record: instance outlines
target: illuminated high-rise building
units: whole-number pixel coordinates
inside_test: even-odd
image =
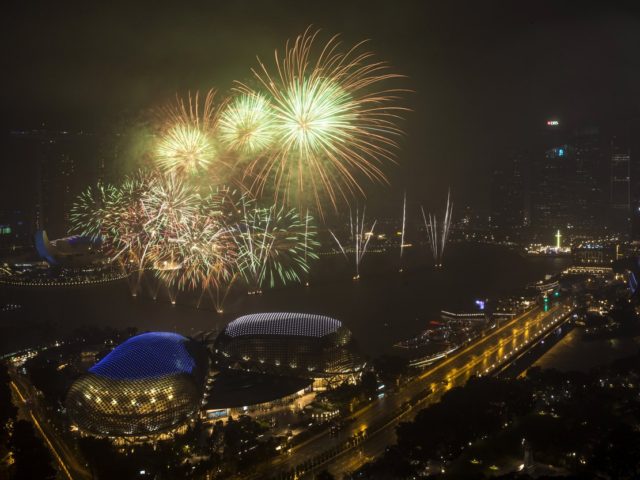
[[[607,165],[605,151],[600,130],[594,127],[578,129],[570,132],[553,125],[542,137],[542,141],[532,157],[531,168],[531,200],[532,224],[537,232],[547,234],[559,228],[570,232],[583,233],[592,233],[601,231],[606,212],[607,200]]]
[[[571,213],[572,196],[571,192],[573,180],[572,175],[574,171],[573,165],[575,157],[573,148],[565,143],[546,150],[543,154],[533,160],[532,165],[532,176],[533,182],[531,194],[532,204],[532,220],[535,227],[540,230],[554,230],[560,227],[565,228],[570,227],[572,220]]]

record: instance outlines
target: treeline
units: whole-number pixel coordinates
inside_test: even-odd
[[[604,478],[631,479],[640,478],[640,398],[637,391],[640,380],[640,354],[617,362],[611,366],[586,373],[563,373],[552,370],[531,369],[525,379],[507,380],[485,377],[472,379],[463,387],[453,389],[445,394],[440,402],[421,411],[412,422],[400,424],[397,430],[397,445],[392,447],[378,460],[364,466],[353,478],[380,479],[441,478],[511,478],[519,467],[523,468],[518,477],[552,475],[556,478]]]

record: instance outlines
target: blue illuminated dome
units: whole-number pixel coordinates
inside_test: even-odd
[[[132,337],[117,347],[73,383],[67,395],[65,403],[70,420],[80,431],[100,436],[117,437],[150,437],[179,427],[197,412],[203,396],[204,381],[208,368],[208,357],[202,345],[178,334],[165,332],[151,332]]]
[[[113,379],[124,380],[130,380],[177,374],[191,374],[195,367],[195,360],[188,351],[187,346],[190,340],[178,334],[167,332],[150,332],[133,337],[125,341],[89,370],[90,373]]]

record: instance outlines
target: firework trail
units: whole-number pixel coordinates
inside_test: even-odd
[[[440,249],[441,253],[441,260],[444,253],[445,247],[447,243],[450,231],[450,227],[452,219],[453,203],[451,202],[450,189],[447,195],[447,202],[444,216],[442,224],[442,229]]]
[[[439,226],[436,215],[430,213],[427,217],[422,206],[421,209],[424,223],[431,251],[434,259],[434,263],[437,268],[441,268],[445,248],[448,240],[452,218],[453,205],[449,190],[447,197],[447,202],[442,222]]]
[[[304,244],[304,261],[306,262],[308,258],[309,254],[309,233],[310,235],[309,227],[309,223],[311,219],[311,218],[307,209],[305,216],[305,223]]]
[[[436,232],[434,228],[434,223],[436,223],[432,221],[432,215],[433,214],[429,213],[428,220],[423,207],[421,205],[421,209],[423,220],[427,234],[428,243],[434,259],[434,263],[437,265],[438,264],[437,257],[438,248],[437,247],[437,242],[436,240],[437,236]]]
[[[402,260],[405,243],[405,239],[406,217],[406,190],[404,194],[402,217],[402,227],[401,231],[400,250],[400,272],[404,271],[403,270],[402,265]]]
[[[373,235],[377,220],[374,220],[370,227],[366,229],[366,208],[364,208],[361,217],[357,208],[355,218],[350,211],[349,222],[349,243],[347,248],[343,245],[331,229],[329,231],[344,257],[349,261],[349,253],[353,253],[353,258],[355,265],[355,271],[354,280],[360,279],[360,265],[367,251],[370,239]]]
[[[265,155],[254,158],[247,166],[247,175],[252,178],[252,190],[262,192],[267,186],[273,190],[276,201],[314,202],[321,215],[327,200],[336,211],[339,200],[349,200],[356,196],[364,196],[362,180],[385,182],[384,164],[394,161],[395,138],[402,133],[396,125],[401,108],[394,105],[401,91],[385,89],[383,83],[401,76],[389,72],[387,64],[372,60],[373,54],[361,51],[362,42],[343,52],[337,37],[331,38],[322,48],[314,48],[318,32],[307,31],[291,43],[287,43],[283,55],[275,54],[275,67],[272,72],[261,61],[257,69],[252,70],[258,82],[266,92],[272,108],[269,125],[273,127],[274,147]],[[256,98],[260,93],[242,83],[237,89]]]

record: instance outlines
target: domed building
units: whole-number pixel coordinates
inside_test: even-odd
[[[308,378],[313,379],[315,388],[322,388],[328,385],[357,379],[365,363],[358,354],[351,332],[338,320],[326,316],[302,313],[260,313],[241,317],[229,323],[217,339],[215,349],[219,366],[250,371]]]
[[[174,333],[160,332],[151,332],[132,337],[118,346],[73,383],[67,395],[65,404],[70,420],[82,433],[110,437],[150,437],[171,431],[181,426],[197,412],[202,401],[205,380],[208,370],[208,356],[205,348],[199,343]]]

